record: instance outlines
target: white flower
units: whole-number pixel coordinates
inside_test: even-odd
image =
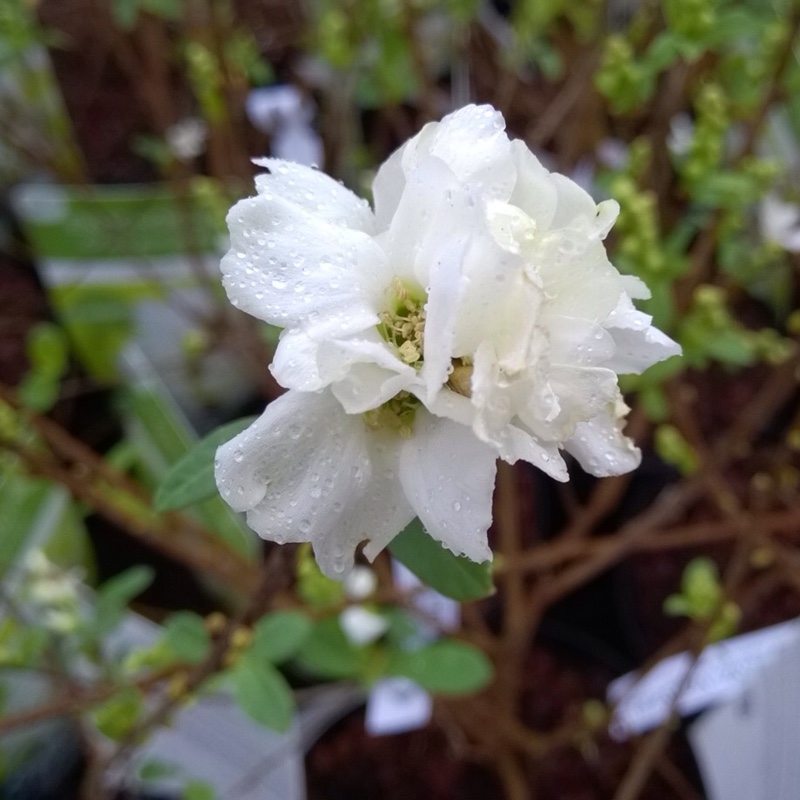
[[[361,566],[356,566],[351,571],[343,583],[343,587],[346,597],[352,601],[364,600],[374,594],[378,586],[378,580],[374,571],[367,567]]]
[[[270,159],[258,162],[271,172],[257,178],[258,196],[237,203],[229,215],[232,249],[221,262],[225,286],[234,305],[284,330],[271,368],[278,382],[294,391],[275,402],[250,430],[219,451],[218,483],[228,503],[247,512],[250,525],[267,538],[312,542],[325,571],[348,566],[356,543],[369,538],[368,555],[375,555],[415,513],[436,539],[478,561],[489,557],[485,536],[489,521],[494,458],[530,461],[561,481],[569,477],[559,449],[570,451],[593,475],[618,474],[638,466],[639,452],[620,430],[626,409],[617,384],[617,373],[637,372],[680,351],[630,300],[649,296],[639,279],[620,275],[608,260],[602,241],[619,211],[613,200],[598,205],[571,180],[546,170],[521,141],[508,140],[501,115],[489,107],[470,106],[426,127],[385,162],[373,183],[375,210],[327,176],[308,168]],[[312,519],[311,475],[334,482],[336,499],[316,504],[318,522]],[[363,470],[361,485],[348,478],[342,460]]]
[[[388,630],[389,624],[385,617],[361,606],[350,606],[339,614],[339,623],[348,640],[354,645],[361,646],[368,644],[378,639]]]
[[[779,245],[789,252],[800,252],[800,206],[784,201],[776,192],[770,192],[763,199],[759,207],[759,223],[762,234],[767,241],[775,243]]]

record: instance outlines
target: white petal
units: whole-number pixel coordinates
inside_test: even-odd
[[[447,235],[451,235],[455,232],[443,226],[441,218],[449,201],[452,206],[452,198],[461,194],[461,187],[450,169],[440,158],[426,157],[418,168],[412,171],[409,175],[387,233],[381,237],[381,244],[388,257],[395,275],[403,279],[417,281],[422,289],[426,287],[429,267],[422,253],[430,239],[438,240]],[[461,218],[451,216],[448,221],[455,222],[461,227]]]
[[[556,210],[551,223],[551,228],[556,229],[574,226],[578,220],[594,217],[597,209],[597,205],[591,196],[574,181],[567,177],[558,173],[552,173],[551,176],[557,191],[557,201]]]
[[[511,423],[498,436],[498,443],[495,448],[496,455],[511,465],[520,460],[524,460],[541,469],[555,479],[564,482],[569,478],[566,465],[559,453],[557,444],[542,441],[517,425]],[[431,412],[471,428],[475,423],[477,411],[468,398],[446,389],[439,393],[430,407]]]
[[[516,178],[516,169],[510,154],[510,143],[504,130],[505,124],[501,114],[489,106],[470,105],[456,111],[437,122],[429,123],[399,151],[393,155],[384,174],[379,173],[376,189],[380,189],[380,203],[376,192],[376,210],[380,221],[386,219],[384,209],[392,206],[392,200],[399,197],[398,188],[401,184],[398,174],[398,160],[405,176],[410,176],[420,162],[428,156],[434,156],[445,162],[460,182],[482,190],[487,196],[504,200],[509,197]]]
[[[358,601],[367,599],[374,594],[378,587],[378,580],[374,571],[367,567],[356,565],[351,571],[343,583],[343,587],[346,597],[352,601]]]
[[[412,388],[417,381],[417,373],[410,367],[401,364],[402,371],[396,371],[390,367],[374,363],[359,363],[353,360],[342,379],[332,386],[332,391],[348,414],[359,414],[378,407],[396,396],[399,392]]]
[[[402,164],[406,144],[397,150],[379,167],[372,186],[375,209],[375,219],[376,231],[385,231],[389,226],[398,206],[405,187],[406,179]]]
[[[343,405],[347,413],[360,413],[378,406],[418,380],[416,371],[398,358],[390,347],[382,340],[373,326],[360,335],[341,340],[320,338],[317,334],[311,336],[307,329],[283,331],[270,369],[279,383],[285,387],[302,391],[316,391],[335,383],[334,393]]]
[[[449,237],[441,240],[438,252],[430,254],[429,297],[426,307],[426,321],[424,345],[424,363],[419,376],[426,388],[426,400],[431,401],[434,395],[447,381],[454,351],[455,329],[462,291],[463,263],[469,244],[469,234],[459,237]]]
[[[583,231],[564,229],[545,236],[537,245],[535,252],[530,255],[531,267],[541,281],[549,300],[543,309],[543,321],[552,315],[584,318],[601,324],[616,306],[624,289],[620,274],[609,261],[603,243],[597,239],[591,240]]]
[[[517,425],[511,425],[502,433],[499,451],[500,457],[510,465],[521,459],[540,469],[557,481],[564,482],[570,480],[566,464],[559,452],[559,444],[542,440]]]
[[[538,230],[543,231],[550,229],[555,216],[558,199],[558,192],[551,174],[521,140],[515,140],[510,144],[517,171],[517,180],[509,203],[519,208],[534,221]]]
[[[330,392],[312,393],[289,392],[271,403],[256,423],[217,451],[216,479],[223,498],[237,511],[247,511],[248,525],[264,538],[279,542],[311,541],[318,563],[325,574],[340,580],[353,563],[356,546],[368,538],[379,550],[410,522],[414,515],[396,478],[399,447],[368,431],[361,417],[347,415]]]
[[[256,176],[255,181],[258,193],[265,195],[274,194],[299,206],[313,215],[327,222],[372,234],[375,228],[374,216],[367,201],[360,198],[340,183],[319,170],[296,163],[270,158],[254,159],[254,163],[269,170],[269,174]]]
[[[603,365],[620,374],[640,373],[656,362],[681,354],[681,349],[678,344],[652,325],[652,317],[637,310],[627,296],[623,295],[615,309],[611,313],[603,325],[614,340],[615,351]]]
[[[552,316],[547,324],[550,342],[550,358],[554,364],[588,366],[609,366],[605,363],[615,355],[615,343],[611,334],[600,325],[585,319],[563,316]]]
[[[415,160],[425,154],[433,155],[445,161],[460,181],[481,187],[489,197],[505,200],[510,196],[516,177],[516,170],[512,159],[510,142],[505,132],[505,123],[501,114],[490,106],[469,105],[443,118],[440,123],[426,126],[420,134],[413,150],[410,143],[404,154],[403,164],[407,174],[410,166]]]
[[[651,293],[649,289],[643,281],[637,277],[632,275],[621,275],[622,284],[625,292],[630,298],[647,300],[651,297]]]
[[[268,199],[264,195],[239,201],[231,210],[228,216],[232,247],[222,260],[223,283],[233,304],[254,316],[281,327],[313,322],[319,315],[333,317],[345,325],[349,314],[361,315],[379,310],[391,278],[383,252],[373,239],[366,234],[322,221],[293,203],[278,198]]]
[[[637,468],[641,461],[641,453],[631,440],[622,434],[622,427],[627,409],[621,401],[617,404],[608,406],[604,414],[586,422],[579,423],[573,436],[566,442],[565,447],[579,462],[586,471],[597,477],[604,477],[622,474]]]
[[[429,534],[457,555],[464,555],[476,562],[490,560],[492,556],[487,540],[487,531],[492,519],[492,498],[496,468],[494,450],[476,439],[470,430],[450,420],[437,418],[420,410],[415,421],[414,435],[403,443],[400,460],[400,475],[402,484],[414,510]]]
[[[364,646],[380,638],[389,629],[389,623],[385,617],[360,606],[350,606],[339,614],[339,623],[347,639],[356,646]]]

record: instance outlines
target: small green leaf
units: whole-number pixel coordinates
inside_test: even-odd
[[[60,327],[48,322],[44,322],[35,326],[27,337],[26,350],[30,364],[30,369],[21,383],[18,390],[20,398],[25,406],[35,411],[42,412],[49,410],[58,398],[60,390],[60,381],[68,365],[68,345],[66,336]]]
[[[125,613],[129,602],[150,585],[154,578],[155,574],[153,569],[142,564],[131,568],[115,576],[104,583],[97,591],[95,606],[95,619],[92,632],[97,636],[104,636],[118,625]]]
[[[365,675],[368,667],[368,652],[366,648],[357,648],[346,637],[338,623],[338,619],[334,617],[317,622],[298,653],[298,658],[303,667],[315,674],[325,678],[338,679],[356,678]]]
[[[422,524],[416,519],[392,541],[389,547],[391,554],[418,577],[423,583],[448,597],[462,602],[481,598],[489,595],[494,591],[490,562],[476,563],[462,556],[457,556],[444,548],[424,531]]]
[[[269,662],[259,660],[252,652],[244,655],[231,672],[236,700],[244,712],[261,724],[278,731],[286,731],[291,724],[295,706],[291,689],[281,674]]]
[[[181,14],[181,5],[180,0],[141,0],[142,8],[154,15],[167,19],[178,19]]]
[[[195,780],[189,780],[184,787],[181,800],[216,800],[217,796],[213,787],[206,782]]]
[[[131,687],[126,687],[103,704],[95,708],[91,715],[97,729],[106,736],[114,740],[120,740],[130,733],[136,725],[144,708],[143,700],[139,691]]]
[[[216,496],[217,490],[214,475],[214,459],[217,448],[231,439],[251,424],[257,417],[251,416],[233,421],[216,429],[198,442],[170,468],[157,490],[154,499],[154,508],[160,512],[185,508],[194,503]]]
[[[180,660],[192,663],[200,663],[206,656],[210,646],[210,638],[203,619],[192,612],[184,611],[172,615],[164,624],[166,635],[166,641]]]
[[[312,630],[312,623],[304,614],[292,611],[278,611],[263,617],[254,627],[254,637],[252,645],[252,651],[258,658],[273,663],[280,663],[294,656],[305,642]]]
[[[133,28],[139,13],[139,4],[138,0],[114,0],[112,8],[114,18],[117,24],[122,28],[127,30]]]
[[[179,768],[174,764],[157,759],[153,759],[143,762],[138,770],[139,778],[144,781],[152,781],[175,775]]]
[[[387,671],[388,674],[399,675],[409,678],[431,692],[445,694],[466,694],[479,691],[490,683],[493,675],[492,665],[483,653],[471,645],[453,640],[444,640],[414,651],[392,653]]]

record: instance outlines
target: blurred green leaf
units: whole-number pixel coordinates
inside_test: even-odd
[[[176,774],[178,767],[174,764],[156,759],[145,761],[139,768],[138,772],[140,780],[149,781],[171,776]]]
[[[213,787],[206,782],[194,780],[190,780],[186,783],[181,796],[182,800],[216,800],[217,795]]]
[[[181,0],[140,0],[142,9],[147,11],[154,15],[167,19],[176,19],[180,18],[182,9]]]
[[[312,624],[308,617],[299,612],[291,611],[279,611],[264,616],[254,627],[253,632],[252,653],[260,659],[274,663],[280,663],[293,657],[302,646],[312,631]]]
[[[139,691],[131,687],[126,687],[104,703],[94,709],[91,714],[94,723],[100,732],[112,739],[117,741],[123,738],[133,730],[137,723],[144,708],[144,702]]]
[[[96,592],[95,617],[92,632],[99,637],[105,636],[119,624],[127,610],[128,604],[151,584],[155,576],[155,572],[152,568],[142,565],[138,565],[128,569],[106,581]]]
[[[48,322],[43,322],[36,325],[27,336],[26,349],[31,368],[21,383],[18,390],[19,396],[24,405],[37,412],[44,412],[49,410],[58,398],[61,378],[68,366],[68,344],[66,335],[60,327]]]
[[[164,623],[166,641],[180,660],[192,663],[199,663],[207,656],[210,645],[210,637],[203,619],[197,614],[187,611],[183,611],[171,615]]]
[[[220,427],[199,441],[170,468],[157,490],[154,499],[154,507],[161,512],[183,508],[216,495],[217,491],[214,475],[214,459],[217,448],[231,439],[251,424],[257,418],[252,416],[235,420]]]
[[[231,672],[236,700],[243,711],[258,722],[274,730],[285,731],[291,726],[295,705],[291,689],[281,674],[269,662],[260,660],[251,652],[244,655]]]
[[[367,648],[358,648],[349,641],[343,632],[336,618],[330,618],[316,623],[297,655],[298,660],[305,669],[323,678],[336,679],[357,678],[366,674],[369,660]]]
[[[490,595],[494,590],[490,562],[477,564],[464,557],[455,555],[443,547],[426,533],[420,521],[416,519],[390,543],[389,550],[393,556],[416,575],[423,583],[448,597],[462,602],[481,598]]]
[[[138,17],[140,4],[139,0],[113,0],[112,11],[115,22],[122,28],[127,30],[133,28]]]
[[[414,651],[392,653],[386,671],[389,674],[407,677],[429,691],[443,694],[467,694],[481,690],[491,682],[493,674],[492,665],[483,653],[472,645],[452,640],[443,640]]]

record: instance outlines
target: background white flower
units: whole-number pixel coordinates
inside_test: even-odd
[[[239,202],[229,214],[232,248],[221,263],[225,286],[234,305],[284,330],[271,368],[277,380],[292,391],[272,404],[253,427],[219,450],[218,483],[231,506],[247,512],[250,526],[275,541],[312,541],[323,571],[340,576],[350,566],[357,543],[370,540],[365,552],[372,557],[416,515],[446,547],[477,560],[486,560],[495,458],[530,461],[560,481],[569,478],[560,450],[570,451],[592,475],[618,474],[638,466],[640,453],[621,431],[626,408],[617,385],[617,373],[637,372],[681,350],[631,303],[649,294],[639,279],[621,275],[608,260],[603,241],[619,212],[615,201],[598,204],[571,180],[546,170],[522,142],[508,140],[501,114],[489,107],[468,106],[424,128],[382,165],[373,183],[375,210],[332,179],[307,167],[268,159],[258,162],[270,172],[257,178],[258,196]]]

